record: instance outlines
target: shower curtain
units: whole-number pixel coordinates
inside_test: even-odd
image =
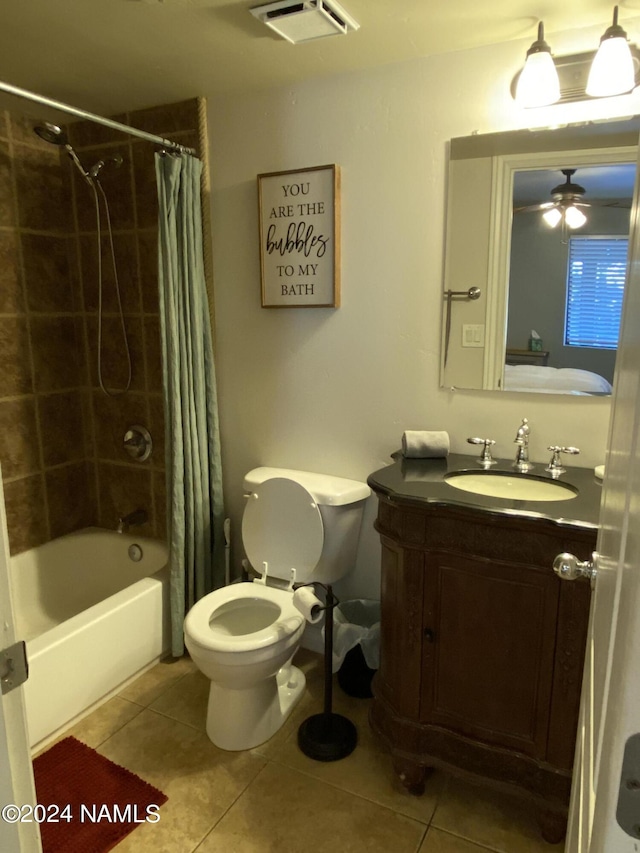
[[[187,154],[177,155],[155,154],[159,207],[159,287],[166,439],[167,517],[170,557],[171,652],[175,658],[183,654],[183,622],[185,614],[197,600],[224,582],[223,503],[217,401],[210,318],[204,271],[200,182],[202,162]]]

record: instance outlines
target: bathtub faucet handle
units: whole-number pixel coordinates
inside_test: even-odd
[[[133,526],[140,526],[144,524],[148,521],[148,515],[146,510],[142,509],[137,509],[128,514],[122,516],[118,519],[117,532],[122,533],[128,532],[129,528]]]

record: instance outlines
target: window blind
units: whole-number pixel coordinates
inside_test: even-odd
[[[617,349],[627,264],[628,237],[601,237],[597,236],[573,237],[569,239],[569,252],[565,333],[565,345],[609,349]]]

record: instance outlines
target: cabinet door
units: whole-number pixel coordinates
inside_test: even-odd
[[[387,701],[396,713],[414,720],[418,719],[420,698],[419,691],[422,643],[421,632],[424,568],[424,556],[422,552],[399,547],[383,536],[382,541],[381,579],[381,617],[380,664],[376,680],[376,694]]]
[[[420,717],[423,722],[439,726],[490,744],[507,747],[540,759],[545,757],[554,659],[556,619],[558,604],[558,582],[551,571],[495,560],[433,552],[426,556],[424,591],[422,683]]]

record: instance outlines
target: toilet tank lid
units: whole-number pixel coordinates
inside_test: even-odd
[[[248,472],[245,476],[243,486],[246,492],[250,492],[258,485],[269,479],[276,478],[284,478],[292,480],[303,486],[314,498],[318,505],[326,505],[339,506],[357,502],[365,499],[371,494],[371,490],[366,484],[359,481],[333,476],[291,469],[268,467],[258,467]]]

